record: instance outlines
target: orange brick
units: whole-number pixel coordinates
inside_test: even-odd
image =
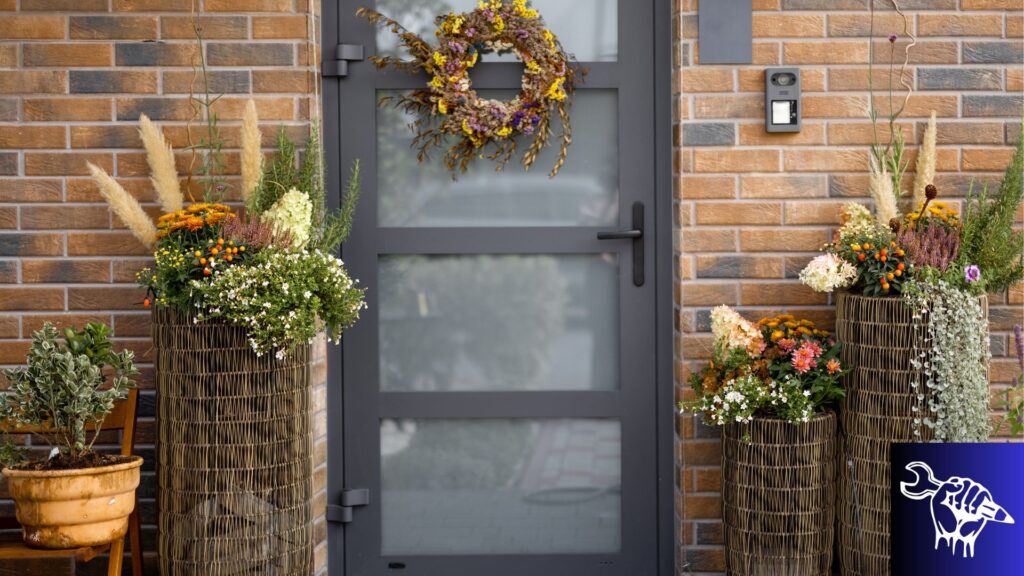
[[[22,278],[25,283],[104,283],[110,281],[110,261],[95,260],[50,259],[48,260],[23,260],[22,265]]]
[[[109,314],[27,314],[23,316],[23,330],[25,335],[28,336],[42,328],[45,323],[49,322],[55,325],[59,329],[66,327],[72,327],[80,328],[91,322],[101,322],[109,325],[111,318]]]
[[[736,250],[736,232],[731,229],[691,229],[683,229],[680,234],[680,251],[688,253],[707,252],[727,252]]]
[[[63,39],[66,27],[66,18],[62,16],[36,15],[25,15],[0,16],[0,37],[4,40],[35,39]]]
[[[721,518],[722,514],[722,505],[720,496],[685,495],[682,513],[685,518],[709,519]],[[720,447],[720,444],[716,441],[713,446]],[[720,462],[720,455],[719,459],[715,461],[716,464]],[[720,453],[720,448],[715,449]],[[704,450],[713,451],[709,448]],[[717,551],[721,556],[721,551]]]
[[[808,175],[751,176],[743,175],[740,179],[740,197],[745,198],[806,198],[823,197],[828,195],[828,181],[826,176]]]
[[[26,43],[23,47],[23,61],[25,66],[32,67],[102,67],[112,65],[113,60],[112,56],[113,50],[110,44],[91,43],[86,46],[81,43],[64,43],[30,44]]]
[[[752,65],[771,65],[780,63],[779,53],[780,47],[778,42],[754,42],[752,49]],[[694,64],[700,64],[699,51],[699,42],[694,44],[693,60]]]
[[[1018,11],[1022,9],[1021,0],[961,0],[961,10],[1016,10]]]
[[[89,173],[86,163],[91,162],[109,172],[113,171],[113,159],[110,153],[62,152],[47,152],[45,153],[25,153],[25,175],[32,176],[88,175]]]
[[[198,17],[196,21],[204,38],[209,40],[230,39],[244,39],[248,37],[248,21],[244,16],[216,16],[204,15]],[[161,16],[161,39],[194,39],[196,34],[193,20],[191,16]]]
[[[681,70],[679,91],[690,93],[711,92],[730,92],[734,90],[734,73],[732,68],[692,68]]]
[[[829,15],[828,34],[833,37],[886,37],[892,34],[904,35],[905,24],[904,19],[895,13],[888,13],[876,12],[875,14],[865,13],[834,13]],[[913,27],[912,15],[909,27]]]
[[[694,151],[694,168],[696,172],[722,172],[726,173],[747,172],[779,172],[779,154],[778,150],[749,149],[713,150],[699,149]]]
[[[66,144],[66,128],[62,126],[16,125],[5,125],[0,127],[0,148],[8,149],[57,148],[64,148]]]
[[[145,289],[133,287],[131,288],[123,287],[106,286],[97,288],[74,287],[68,288],[68,310],[137,310],[145,296]]]
[[[743,118],[754,119],[764,119],[764,96],[744,95],[730,95],[728,96],[695,96],[694,101],[694,116],[699,119],[720,118],[739,119]]]
[[[787,65],[826,64],[859,64],[868,62],[868,47],[866,43],[860,42],[842,42],[831,41],[827,42],[787,42],[783,44],[783,62]]]
[[[280,15],[272,16],[252,16],[252,34],[254,39],[306,39],[310,19],[304,15],[288,16]]]
[[[918,44],[909,50],[910,64],[955,64],[959,62],[960,55],[959,44],[955,41],[951,41],[924,39],[918,39]],[[901,65],[906,55],[906,49],[909,44],[907,40],[899,40],[892,46],[887,40],[883,39],[874,42],[874,62],[888,66],[891,58],[895,61],[897,66]]]
[[[290,12],[294,9],[292,0],[206,0],[204,5],[206,10],[212,12]]]
[[[1006,34],[1007,38],[1019,38],[1024,37],[1024,16],[1018,15],[1008,15],[1006,17]]]
[[[1024,92],[1024,69],[1018,68],[1008,68],[1006,71],[1006,88],[1007,92],[1012,92],[1017,93]]]
[[[1008,148],[964,148],[962,151],[962,167],[964,171],[984,171],[1003,172],[1009,164],[1013,154],[1013,150]]]
[[[144,246],[129,232],[94,232],[68,233],[68,256],[149,256],[152,252]]]
[[[52,179],[14,178],[6,179],[0,178],[0,201],[4,202],[21,203],[50,202],[60,202],[63,193],[61,180]]]
[[[734,202],[700,202],[696,204],[696,224],[701,225],[711,225],[734,224],[741,225],[782,224],[782,204],[775,202]]]
[[[839,211],[844,202],[800,201],[794,202],[786,202],[784,210],[785,224],[799,225],[814,224],[839,224]]]
[[[937,123],[936,137],[938,144],[1002,144],[1004,140],[1004,124],[1000,123],[950,122]],[[925,124],[921,124],[920,130],[923,132]]]
[[[833,94],[817,96],[807,96],[803,98],[803,119],[826,118],[860,118],[867,117],[868,105],[868,98],[864,96],[844,96]]]
[[[831,68],[829,72],[829,88],[833,91],[866,91],[869,86],[869,70],[865,68]],[[888,88],[890,78],[888,68],[874,69],[870,75],[871,81],[876,92],[876,98],[882,97],[882,93]],[[892,81],[895,88],[902,86],[901,77],[906,85],[913,86],[913,71],[907,70],[900,77],[898,72],[894,72]]]
[[[0,287],[0,310],[8,310],[12,311],[23,310],[60,310],[64,308],[64,288],[22,288]]]
[[[687,175],[682,177],[678,189],[683,199],[736,198],[736,178],[732,176],[713,176]]]
[[[918,35],[923,36],[986,36],[998,38],[1002,36],[1003,28],[1002,16],[993,14],[965,14],[961,13],[941,14],[927,14],[923,13],[918,15]]]
[[[757,13],[753,15],[753,38],[824,37],[825,27],[825,16],[818,15],[773,14]]]
[[[682,286],[682,302],[687,306],[716,306],[722,304],[734,305],[737,301],[736,292],[736,285],[732,283],[702,283],[688,282]]]
[[[21,209],[21,228],[27,230],[58,229],[108,229],[110,225],[110,216],[108,206],[100,205],[94,206],[26,206]]]
[[[102,98],[57,98],[35,99],[26,98],[24,102],[24,115],[26,120],[33,121],[111,121],[113,114],[111,100]]]
[[[804,171],[815,172],[836,172],[866,170],[868,166],[868,154],[866,150],[860,149],[819,149],[788,149],[784,151],[784,169],[788,172]]]
[[[34,93],[45,94],[54,93],[61,94],[67,92],[67,72],[58,70],[46,71],[32,70],[34,71],[6,71],[0,74],[0,94],[30,94]]]
[[[254,99],[259,117],[261,121],[276,120],[291,120],[295,118],[295,99],[291,97],[262,97]],[[214,108],[221,120],[241,120],[248,98],[235,98],[223,97],[214,104]]]
[[[740,250],[744,252],[812,252],[817,251],[831,238],[827,228],[753,228],[740,230]]]
[[[808,287],[798,282],[746,282],[741,285],[741,305],[814,305],[827,303],[827,294],[815,292]]]
[[[112,0],[112,8],[114,12],[185,12],[191,10],[192,6],[192,0]]]
[[[868,121],[854,123],[830,123],[828,129],[828,141],[830,145],[869,145],[873,143],[876,136],[876,128]],[[905,141],[910,144],[915,142],[915,132],[913,123],[900,122],[896,124],[897,130],[901,130]],[[889,131],[887,124],[883,122],[877,128],[877,136],[879,140],[888,139]]]
[[[788,133],[767,133],[764,123],[750,124],[743,124],[739,126],[739,144],[746,146],[785,146],[820,145],[825,143],[825,125],[820,123],[808,123],[804,122],[800,132]]]

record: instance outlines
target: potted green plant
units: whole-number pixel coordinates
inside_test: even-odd
[[[131,351],[114,352],[107,326],[91,322],[81,332],[69,327],[64,332],[65,342],[58,341],[58,330],[48,322],[34,336],[27,359],[27,366],[3,371],[10,384],[10,392],[0,398],[0,420],[4,427],[29,428],[47,440],[53,448],[46,459],[31,460],[9,445],[4,451],[3,474],[7,479],[26,544],[36,547],[59,549],[104,544],[124,536],[135,501],[134,492],[139,483],[142,458],[135,456],[105,455],[92,450],[104,419],[135,384],[131,377],[137,374]]]
[[[727,566],[729,574],[830,574],[832,560],[836,471],[836,417],[832,409],[844,393],[839,380],[845,371],[839,359],[839,347],[827,332],[816,328],[813,323],[786,314],[751,323],[726,306],[713,309],[711,319],[715,341],[711,362],[689,379],[697,399],[682,404],[681,409],[701,412],[708,424],[722,426],[722,494]]]

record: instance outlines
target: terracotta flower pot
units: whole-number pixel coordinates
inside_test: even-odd
[[[124,536],[127,530],[128,519],[135,506],[135,491],[140,481],[141,457],[133,456],[131,461],[107,466],[83,469],[36,471],[5,468],[2,473],[7,479],[10,493],[15,502],[17,518],[23,528],[23,539],[27,545],[38,548],[63,549],[105,544]]]

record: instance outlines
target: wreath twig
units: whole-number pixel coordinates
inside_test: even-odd
[[[397,35],[411,58],[407,60],[394,57],[371,57],[378,68],[390,67],[413,73],[426,72],[431,78],[427,86],[397,99],[381,99],[381,105],[393,103],[404,111],[419,116],[411,126],[415,133],[412,144],[418,151],[418,159],[423,162],[432,148],[450,145],[444,152],[444,163],[452,173],[465,172],[473,159],[486,158],[495,162],[500,172],[518,150],[516,135],[532,136],[532,141],[523,156],[522,164],[528,170],[551,139],[551,112],[557,110],[562,126],[558,159],[548,175],[554,177],[564,164],[572,141],[568,108],[577,83],[581,81],[585,72],[576,66],[574,58],[565,52],[557,37],[546,28],[543,18],[523,0],[490,0],[480,2],[478,8],[470,12],[441,15],[436,18],[438,43],[436,48],[389,17],[368,8],[359,8],[357,14]],[[483,54],[514,54],[525,64],[520,93],[510,101],[480,98],[472,86],[469,73]]]

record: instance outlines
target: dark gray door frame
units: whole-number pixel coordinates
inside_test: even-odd
[[[654,216],[653,227],[647,229],[653,240],[653,277],[656,312],[654,316],[655,344],[654,355],[656,386],[656,425],[657,495],[657,573],[662,576],[674,574],[675,529],[674,393],[673,346],[674,284],[672,160],[672,75],[671,0],[646,0],[654,5],[653,30],[645,30],[632,37],[650,38],[653,45],[653,92],[649,99],[654,113],[654,205],[648,208]],[[330,204],[336,208],[349,160],[361,156],[354,144],[350,150],[341,137],[342,131],[359,131],[360,118],[342,114],[341,85],[346,79],[323,78],[324,143]],[[344,403],[364,400],[355,387],[346,387],[343,380],[344,360],[341,347],[330,350],[328,401],[328,504],[338,503],[343,488],[359,488],[344,485],[345,472],[343,459]],[[326,0],[322,6],[322,53],[331,55],[339,42],[374,46],[373,31],[363,20],[342,12],[340,7],[344,0]],[[344,525],[330,524],[328,528],[329,568],[331,576],[345,575],[345,551]],[[517,65],[493,65],[474,74],[474,85],[479,88],[496,87],[511,74],[518,76]],[[612,68],[588,63],[590,70],[586,83],[587,88],[617,85]],[[418,79],[391,72],[378,82],[378,87],[410,88],[419,86]],[[515,557],[481,556],[480,570],[488,571],[507,562],[515,562]],[[344,102],[349,110],[372,110],[376,106],[371,93],[364,102]],[[368,62],[350,66],[352,75],[379,74]],[[402,252],[404,242],[400,234],[389,237],[389,252]],[[415,398],[410,397],[396,401],[414,406]],[[552,574],[559,574],[559,562],[551,562]],[[438,251],[442,251],[445,238],[438,238]],[[543,243],[545,234],[538,230],[529,231],[541,233],[536,240]],[[350,460],[361,461],[358,454],[350,454]],[[358,254],[343,254],[345,258],[360,258]],[[360,378],[349,369],[348,378]],[[476,241],[485,235],[470,234]]]

